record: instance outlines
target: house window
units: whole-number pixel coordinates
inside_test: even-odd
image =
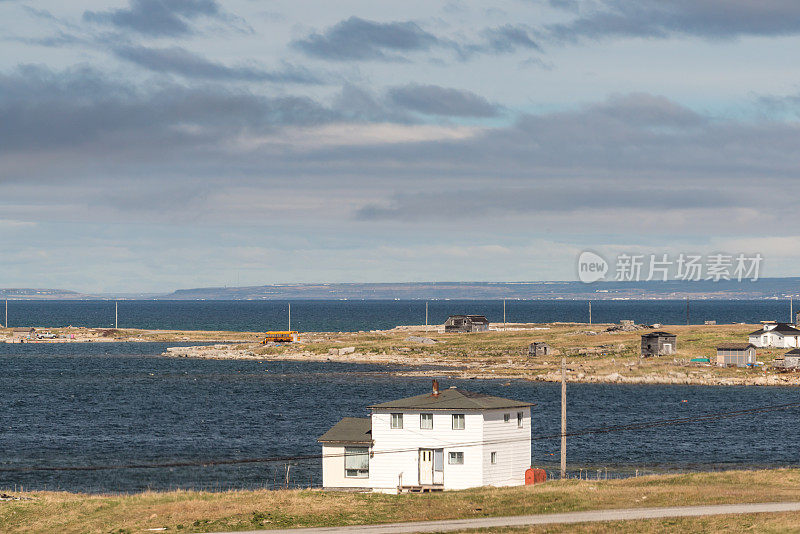
[[[518,428],[523,428],[523,412],[517,412],[517,424]]]
[[[367,447],[345,447],[345,476],[349,478],[369,478],[369,451]]]
[[[403,413],[391,413],[391,429],[403,429]]]
[[[433,413],[421,413],[420,416],[420,429],[433,429]]]
[[[457,430],[461,430],[465,428],[465,414],[452,414],[452,429]]]
[[[497,462],[497,452],[491,452],[490,457],[491,464],[496,464]]]
[[[504,422],[507,423],[510,421],[510,413],[505,413],[504,416]]]
[[[464,462],[464,452],[449,452],[448,459],[448,463],[452,465],[462,465]]]

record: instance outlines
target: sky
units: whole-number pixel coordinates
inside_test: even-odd
[[[0,0],[0,287],[49,287],[91,292],[157,292],[190,287],[319,282],[484,281],[576,280],[576,258],[587,249],[609,258],[621,254],[762,254],[762,276],[796,276],[799,253],[800,95],[800,3],[793,0],[537,0],[425,2],[198,0],[49,1]]]

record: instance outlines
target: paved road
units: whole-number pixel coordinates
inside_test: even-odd
[[[731,514],[800,511],[800,502],[787,502],[783,503],[761,503],[653,508],[618,509],[534,515],[448,520],[339,527],[326,527],[278,530],[255,530],[237,534],[347,534],[352,533],[373,534],[439,532],[479,528],[505,527],[623,520],[633,520],[675,517],[684,517]],[[233,533],[216,533],[220,534],[235,534]]]

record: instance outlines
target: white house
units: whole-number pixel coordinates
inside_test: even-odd
[[[531,403],[518,401],[476,393],[453,387],[440,391],[435,380],[432,392],[412,397],[370,406],[371,418],[344,418],[317,440],[322,444],[323,468],[323,488],[328,489],[368,490],[389,493],[457,489],[484,486],[504,486],[523,485],[526,471],[531,465]]]
[[[791,348],[800,347],[800,330],[787,323],[765,323],[762,329],[754,332],[750,333],[748,339],[750,343],[760,348],[768,347],[783,348]]]

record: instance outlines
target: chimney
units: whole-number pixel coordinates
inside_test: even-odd
[[[434,397],[439,395],[439,384],[437,380],[435,378],[432,382],[432,387]]]

